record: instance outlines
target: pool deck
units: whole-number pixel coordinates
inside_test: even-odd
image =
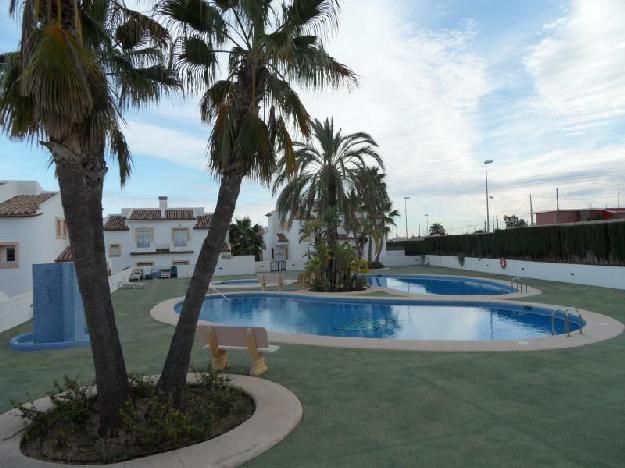
[[[363,349],[348,349],[286,344],[268,357],[269,371],[263,377],[287,387],[300,399],[304,410],[302,422],[285,440],[244,466],[251,468],[312,468],[329,466],[339,468],[371,468],[405,466],[452,467],[623,467],[625,459],[625,365],[625,333],[614,338],[587,346],[538,352],[416,352]],[[148,317],[151,307],[165,299],[184,295],[188,280],[150,280],[144,289],[117,291],[113,297],[119,330],[129,370],[151,375],[160,373],[174,329]],[[37,399],[52,388],[52,381],[67,375],[89,381],[94,375],[89,348],[34,352],[12,352],[7,349],[9,337],[31,330],[31,322],[0,334],[0,412],[10,409],[12,400]],[[570,304],[606,315],[621,322],[625,321],[625,291],[529,279],[529,283],[543,292],[532,300],[549,304]],[[471,277],[470,272],[432,267],[392,268],[395,273],[454,274]],[[249,355],[233,352],[230,356],[230,373],[246,374],[249,369]],[[205,366],[209,358],[198,339],[193,349],[192,364],[197,367]]]
[[[586,322],[581,335],[577,330],[568,336],[564,334],[524,340],[481,340],[477,341],[459,340],[417,340],[327,336],[297,333],[288,333],[268,330],[269,339],[274,342],[282,343],[357,349],[376,349],[448,352],[505,351],[537,351],[576,347],[595,343],[613,338],[623,333],[625,327],[622,323],[607,316],[586,310],[580,310],[583,318]],[[507,299],[525,298],[541,294],[540,290],[529,287],[528,291],[501,295],[473,295],[469,296],[449,295],[424,295],[410,294],[390,288],[373,288],[362,292],[340,293],[321,293],[304,290],[294,291],[253,292],[256,294],[283,295],[289,297],[354,299],[381,302],[392,300],[398,302],[420,301],[461,303],[471,301],[495,304],[505,303]],[[184,296],[165,300],[155,305],[150,311],[150,316],[155,320],[170,325],[175,325],[179,317],[173,306],[183,301]],[[517,302],[518,304],[555,310],[564,309],[566,306],[544,304],[536,302]],[[219,325],[219,323],[199,320],[200,325]],[[384,296],[365,294],[370,291],[387,293]],[[233,292],[228,295],[245,295],[251,292]],[[206,297],[217,296],[209,293]],[[501,280],[493,280],[502,283],[506,283]]]

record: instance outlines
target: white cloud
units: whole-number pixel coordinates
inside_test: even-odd
[[[166,160],[195,169],[206,169],[206,147],[208,138],[204,139],[191,135],[185,131],[166,128],[161,125],[157,125],[136,121],[129,121],[125,133],[131,152],[135,155],[146,155]]]
[[[469,21],[463,29],[432,32],[412,29],[409,17],[410,2],[381,2],[373,0],[353,0],[343,5],[339,32],[328,45],[330,52],[339,60],[354,69],[360,77],[360,86],[350,93],[343,90],[327,91],[310,96],[305,95],[305,101],[312,115],[320,119],[334,115],[335,125],[349,132],[367,131],[380,143],[380,151],[386,163],[390,189],[395,195],[415,193],[449,180],[450,173],[475,167],[474,145],[481,139],[473,120],[480,100],[489,90],[484,63],[471,49],[471,40],[475,32],[475,24]]]
[[[568,14],[544,26],[545,35],[537,45],[531,48],[525,60],[525,64],[535,80],[537,105],[558,116],[565,117],[574,132],[598,121],[602,122],[625,113],[625,19],[623,0],[574,0]]]

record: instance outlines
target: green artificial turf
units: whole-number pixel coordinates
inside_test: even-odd
[[[287,387],[301,399],[304,409],[304,420],[284,441],[245,466],[255,467],[283,467],[488,466],[562,466],[625,466],[625,336],[579,348],[537,352],[445,353],[340,349],[282,344],[279,352],[268,355],[269,372],[264,376]],[[186,280],[164,280],[149,282],[144,290],[120,290],[114,294],[119,329],[129,370],[151,374],[158,373],[165,356],[173,328],[150,320],[148,313],[152,305],[167,298],[184,295]],[[66,374],[87,380],[93,377],[89,349],[35,352],[12,352],[7,349],[8,338],[30,329],[30,323],[0,334],[0,410],[9,409],[11,399],[38,398],[51,388],[52,379],[61,379]],[[529,285],[545,291],[531,301],[582,307],[625,321],[625,291],[531,280]],[[232,373],[247,373],[249,361],[244,353],[231,353]],[[455,273],[459,271],[439,268],[399,267],[390,272]],[[195,365],[205,365],[208,357],[197,344],[192,356]]]

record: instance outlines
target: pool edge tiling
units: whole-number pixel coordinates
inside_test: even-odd
[[[560,335],[521,340],[448,341],[444,340],[401,340],[381,338],[341,337],[315,335],[296,333],[285,333],[268,330],[270,340],[281,343],[346,348],[453,352],[478,351],[534,351],[577,347],[613,338],[624,332],[625,325],[615,319],[589,311],[580,309],[586,324],[583,329],[583,335],[576,331],[569,336]],[[183,296],[166,300],[154,306],[150,312],[150,316],[157,321],[175,326],[179,318],[174,309],[175,305],[183,300]],[[362,296],[347,294],[336,295],[303,291],[299,291],[295,293],[291,292],[254,292],[253,294],[283,295],[292,297],[296,296],[353,299],[363,300]],[[515,301],[515,304],[551,309],[557,309],[563,307],[537,303]],[[501,298],[497,299],[473,296],[472,300],[488,303],[502,303]],[[466,302],[466,296],[455,297],[445,296],[440,302]],[[417,296],[391,298],[394,301],[414,302]],[[366,297],[372,301],[388,301],[390,298]],[[429,301],[438,302],[433,296],[421,296]],[[200,319],[199,324],[204,325],[217,324]],[[231,295],[245,295],[251,292],[238,292]]]

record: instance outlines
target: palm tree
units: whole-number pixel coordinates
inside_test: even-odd
[[[279,4],[274,0],[162,0],[157,9],[179,33],[176,43],[175,60],[189,89],[203,92],[200,108],[202,120],[212,125],[209,147],[209,170],[220,178],[220,188],[211,226],[201,249],[161,375],[160,386],[178,402],[185,384],[199,313],[234,211],[243,178],[248,177],[269,184],[274,172],[277,152],[283,153],[287,173],[294,169],[294,153],[292,139],[287,127],[289,120],[304,137],[310,134],[310,117],[290,83],[295,82],[306,89],[357,83],[351,70],[328,55],[318,34],[337,24],[337,0],[289,0]],[[221,74],[220,65],[226,70]]]
[[[263,231],[260,225],[256,224],[252,227],[250,218],[247,217],[235,220],[235,223],[231,224],[229,230],[229,237],[233,255],[253,255],[257,261],[261,261],[263,246]]]
[[[163,63],[162,49],[167,45],[169,37],[166,29],[148,17],[125,7],[122,0],[25,0],[20,2],[22,22],[21,39],[18,51],[0,55],[0,119],[4,132],[12,138],[38,141],[49,150],[56,171],[71,244],[79,287],[83,300],[95,368],[101,431],[114,430],[120,422],[119,411],[128,394],[128,380],[122,351],[118,336],[108,282],[103,238],[102,193],[107,153],[118,161],[122,185],[131,171],[130,154],[119,125],[121,110],[159,98],[162,92],[178,84]],[[18,1],[10,0],[10,14],[17,14]]]
[[[380,211],[375,218],[376,222],[372,231],[372,238],[375,244],[375,262],[379,264],[379,260],[384,244],[384,240],[390,231],[390,226],[396,226],[395,219],[400,216],[399,210],[393,209],[390,199],[386,204],[382,205]]]
[[[295,171],[290,168],[288,158],[281,158],[278,175],[274,182],[273,189],[274,194],[283,186],[277,201],[277,208],[282,221],[290,225],[295,217],[312,218],[315,213],[320,217],[328,220],[328,240],[331,246],[336,246],[338,234],[338,219],[352,214],[349,195],[354,191],[358,192],[358,179],[368,160],[373,160],[378,166],[383,168],[383,162],[377,151],[377,143],[369,134],[362,132],[343,135],[340,129],[335,132],[333,121],[327,118],[323,123],[316,119],[312,125],[314,141],[296,144],[295,158],[296,164]],[[335,262],[329,261],[331,284],[335,284]]]

